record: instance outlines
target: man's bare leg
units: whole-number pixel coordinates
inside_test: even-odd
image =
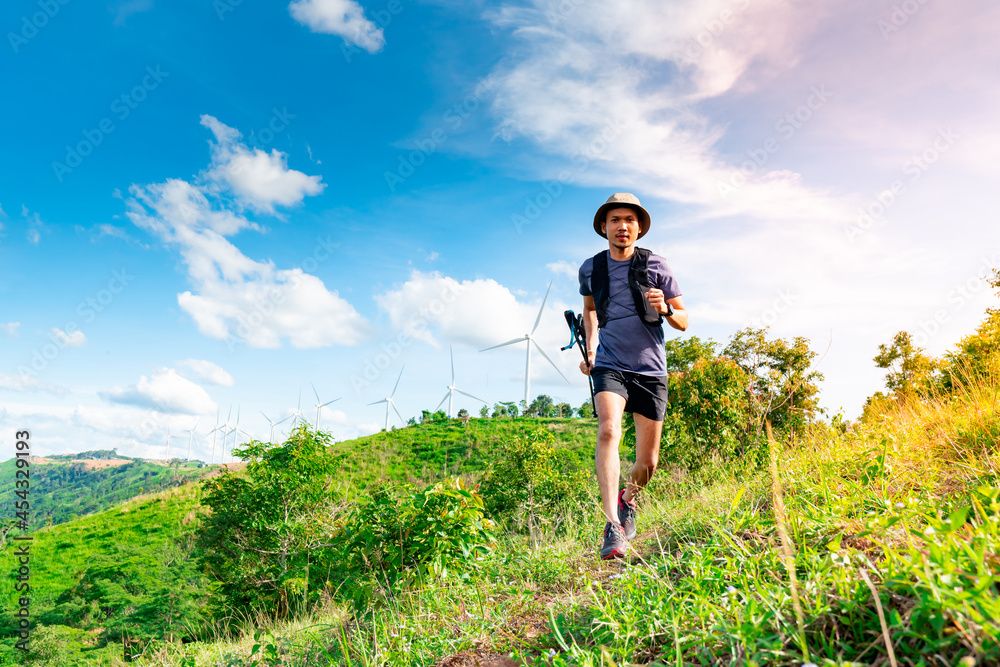
[[[604,391],[596,394],[595,400],[599,421],[598,438],[595,457],[595,465],[604,511],[608,521],[618,524],[617,496],[621,472],[620,468],[619,447],[621,435],[621,423],[626,399],[614,392]]]
[[[639,414],[633,414],[636,432],[636,460],[632,468],[623,498],[627,502],[631,502],[639,491],[648,483],[657,468],[663,422],[652,420]]]

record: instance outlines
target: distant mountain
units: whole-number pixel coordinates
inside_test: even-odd
[[[32,457],[30,468],[30,525],[32,531],[46,525],[62,524],[77,517],[96,513],[140,495],[157,492],[182,485],[207,474],[218,466],[207,466],[201,461],[186,462],[178,459],[160,461],[119,456],[115,450],[97,450],[75,454],[44,457]],[[14,517],[15,487],[16,459],[11,459],[0,463],[0,511],[4,517]]]

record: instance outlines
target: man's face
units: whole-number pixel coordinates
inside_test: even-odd
[[[640,223],[636,211],[628,207],[610,209],[606,215],[606,221],[602,227],[611,244],[618,248],[625,249],[637,242],[640,229]]]

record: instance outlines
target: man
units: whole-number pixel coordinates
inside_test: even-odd
[[[584,320],[588,360],[580,364],[581,372],[593,378],[599,425],[595,464],[606,521],[601,559],[623,558],[635,534],[636,494],[648,483],[657,466],[661,431],[667,405],[667,381],[663,321],[681,332],[688,328],[688,318],[678,285],[664,259],[634,244],[649,231],[650,215],[630,192],[612,195],[594,216],[594,230],[608,241],[608,249],[585,261],[579,271],[580,292],[584,299]],[[624,489],[619,490],[620,468],[619,445],[623,412],[633,412],[636,434],[636,459]]]

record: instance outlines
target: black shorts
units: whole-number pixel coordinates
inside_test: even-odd
[[[626,371],[599,367],[591,369],[591,377],[593,378],[595,394],[604,391],[608,391],[618,394],[626,399],[625,412],[636,413],[655,421],[664,421],[668,400],[668,378],[644,375]]]

